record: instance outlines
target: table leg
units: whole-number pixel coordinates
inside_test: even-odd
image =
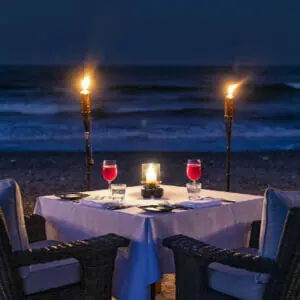
[[[154,284],[151,284],[150,289],[150,300],[155,300],[156,294],[156,283],[152,283]]]
[[[150,289],[150,298],[151,300],[155,300],[156,295],[160,293],[161,293],[161,281],[158,281],[158,282],[151,284]]]
[[[157,294],[159,294],[163,291],[161,291],[162,287],[162,280],[161,280],[157,282],[156,281],[156,286],[155,290]]]

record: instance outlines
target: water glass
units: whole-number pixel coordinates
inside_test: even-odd
[[[116,201],[120,203],[123,203],[125,197],[126,191],[126,184],[111,184],[111,189],[112,197],[113,201]]]
[[[201,195],[202,184],[200,183],[187,183],[186,186],[189,200],[196,201],[201,199]]]

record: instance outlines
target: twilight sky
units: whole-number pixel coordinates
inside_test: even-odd
[[[234,54],[240,63],[259,64],[275,64],[279,65],[290,64],[300,64],[300,0],[127,0],[20,0],[6,1],[2,0],[0,12],[0,33],[1,37],[0,56],[0,64],[63,63],[77,63],[92,57],[105,64],[229,64]]]

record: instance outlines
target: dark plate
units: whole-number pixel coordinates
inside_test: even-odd
[[[186,210],[190,210],[195,209],[193,207],[189,207],[182,205],[177,204],[179,205],[174,205],[174,208],[179,209]]]
[[[144,210],[149,212],[164,213],[172,211],[174,208],[174,207],[166,205],[142,205],[144,206],[140,206],[138,207]]]
[[[72,201],[81,199],[89,196],[89,194],[82,193],[76,192],[72,193],[59,193],[54,195],[56,196],[63,200],[67,200]]]
[[[113,210],[118,210],[130,208],[132,206],[120,205],[119,205],[115,204],[117,205],[112,205],[107,207],[106,209]]]

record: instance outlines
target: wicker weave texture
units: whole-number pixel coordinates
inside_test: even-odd
[[[119,247],[128,247],[130,241],[127,239],[114,234],[110,234],[96,238],[68,243],[63,243],[54,246],[37,249],[32,249],[12,253],[11,247],[5,224],[5,220],[0,209],[0,300],[42,299],[53,299],[57,300],[62,299],[107,300],[111,300],[112,294],[112,280],[116,255]],[[82,270],[82,280],[80,284],[51,290],[46,292],[29,296],[26,299],[23,294],[21,281],[18,272],[18,267],[21,266],[48,262],[73,257],[79,260]],[[30,224],[34,227],[36,225]]]
[[[270,274],[271,278],[265,289],[263,300],[300,300],[300,208],[292,208],[289,211],[285,224],[278,255],[276,261],[249,254],[244,254],[216,247],[194,239],[181,235],[174,236],[166,238],[163,243],[167,247],[173,250],[176,269],[176,300],[182,300],[191,299],[196,300],[217,299],[232,299],[231,297],[209,290],[207,274],[208,266],[211,262],[217,262],[238,268],[246,269],[250,271]],[[258,222],[255,222],[252,227],[256,229],[250,240],[252,244],[257,243],[259,231],[257,228]]]

